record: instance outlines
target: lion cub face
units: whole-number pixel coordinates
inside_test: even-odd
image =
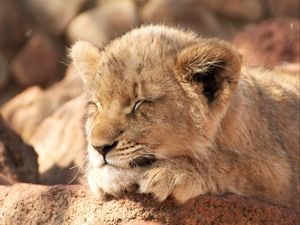
[[[88,153],[91,166],[95,168],[106,167],[128,170],[136,168],[144,168],[161,159],[183,156],[207,155],[206,148],[212,143],[218,124],[225,112],[239,77],[240,65],[240,58],[237,52],[229,45],[217,40],[204,40],[191,33],[185,33],[174,29],[158,26],[151,26],[135,30],[114,41],[102,49],[97,48],[86,42],[78,42],[71,48],[71,54],[75,67],[79,72],[86,87],[87,99],[87,119],[86,128],[88,143]]]

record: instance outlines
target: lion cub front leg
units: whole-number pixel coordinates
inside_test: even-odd
[[[207,182],[203,182],[203,178],[202,177],[197,170],[196,167],[190,160],[181,158],[180,160],[164,161],[159,161],[152,165],[150,169],[144,171],[142,175],[138,181],[139,187],[140,185],[139,191],[142,193],[150,193],[154,195],[159,201],[165,200],[168,196],[172,195],[178,202],[182,203],[201,194],[208,192]]]

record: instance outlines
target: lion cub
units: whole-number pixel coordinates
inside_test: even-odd
[[[203,39],[194,34],[162,26],[147,26],[132,31],[117,39],[100,49],[86,42],[81,41],[74,44],[70,52],[75,67],[80,74],[86,87],[87,101],[87,114],[86,131],[88,143],[88,159],[87,178],[91,190],[102,197],[105,193],[116,195],[129,188],[134,184],[138,184],[140,193],[151,193],[161,202],[171,195],[179,202],[183,202],[202,194],[213,194],[234,193],[289,207],[296,207],[299,196],[297,187],[299,179],[299,85],[299,77],[284,77],[260,70],[242,67],[241,56],[231,44],[215,39]]]

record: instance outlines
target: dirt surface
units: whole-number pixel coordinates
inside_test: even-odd
[[[70,224],[74,225],[91,224],[103,225],[122,224],[127,222],[140,221],[148,221],[159,222],[166,225],[226,224],[278,224],[291,225],[296,224],[300,221],[295,212],[286,209],[273,206],[260,202],[235,195],[231,195],[220,197],[207,196],[192,200],[182,205],[177,205],[170,199],[162,203],[154,201],[151,196],[135,194],[126,194],[118,200],[109,198],[104,201],[95,199],[84,186],[75,185],[71,186],[43,186],[27,184],[16,184],[12,186],[0,186],[0,225],[7,225],[24,224]]]

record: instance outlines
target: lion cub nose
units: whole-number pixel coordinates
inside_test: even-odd
[[[93,146],[94,149],[98,151],[98,152],[104,156],[115,147],[118,143],[116,140],[113,144],[109,145],[108,144],[101,146]]]

